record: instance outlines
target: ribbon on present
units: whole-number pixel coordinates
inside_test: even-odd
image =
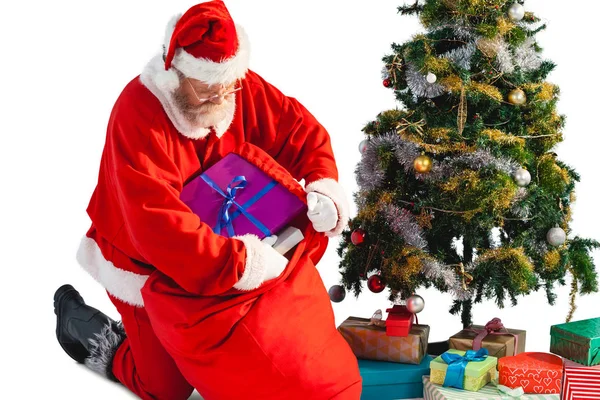
[[[378,309],[372,316],[368,325],[371,325],[384,328],[386,327],[386,323],[383,319],[382,310]]]
[[[501,396],[503,400],[527,400],[530,398],[524,395],[525,393],[523,387],[512,388],[499,384],[497,378],[490,383],[495,386]]]
[[[213,229],[216,233],[220,233],[223,228],[226,228],[230,237],[236,236],[233,227],[233,219],[242,214],[262,232],[266,236],[271,236],[272,234],[268,228],[245,209],[257,201],[277,184],[273,181],[254,196],[243,205],[240,205],[235,199],[238,190],[245,188],[248,182],[244,176],[236,176],[231,181],[224,192],[212,179],[205,174],[202,174],[201,177],[206,183],[218,193],[225,198],[217,216],[217,221]],[[234,215],[229,216],[229,210],[233,204],[238,208]]]
[[[515,341],[514,348],[514,354],[512,355],[517,355],[518,347],[518,335],[513,334],[509,332],[504,326],[502,322],[499,318],[494,318],[485,325],[484,329],[473,329],[472,327],[466,330],[473,332],[478,334],[473,340],[473,350],[477,351],[477,350],[481,349],[484,338],[489,335],[508,335],[513,336]]]
[[[443,386],[448,387],[454,387],[460,389],[464,389],[463,385],[465,370],[469,362],[480,362],[485,360],[488,355],[488,349],[482,348],[477,351],[471,350],[466,351],[464,356],[457,354],[447,352],[441,355],[442,360],[448,365]]]

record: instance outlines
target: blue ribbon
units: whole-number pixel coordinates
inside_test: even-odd
[[[469,362],[480,362],[485,360],[488,355],[488,350],[482,347],[479,351],[467,350],[464,356],[457,354],[447,352],[441,355],[441,357],[448,366],[443,386],[448,387],[454,387],[459,389],[463,389],[463,386],[465,370]]]
[[[225,192],[209,177],[205,173],[200,176],[204,181],[225,199],[219,211],[216,224],[213,230],[220,235],[222,228],[225,227],[230,237],[236,236],[233,227],[233,219],[242,214],[251,222],[266,236],[272,235],[269,229],[257,219],[248,212],[246,208],[253,204],[272,188],[277,182],[272,182],[243,205],[240,205],[235,199],[238,190],[245,188],[248,182],[244,176],[237,176],[233,178],[227,187]],[[238,209],[231,217],[229,214],[229,209],[235,204]]]

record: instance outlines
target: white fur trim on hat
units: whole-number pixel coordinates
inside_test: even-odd
[[[347,226],[349,218],[349,204],[343,188],[336,180],[329,178],[324,178],[312,182],[306,186],[306,192],[316,192],[331,198],[335,204],[338,211],[338,221],[334,229],[333,229],[325,234],[329,237],[338,236]]]
[[[113,296],[129,304],[139,307],[144,307],[141,291],[149,276],[137,274],[118,268],[111,262],[105,259],[97,243],[91,238],[84,236],[81,241],[77,253],[76,258],[80,265]]]
[[[249,40],[245,31],[242,27],[236,24],[236,28],[238,39],[238,49],[235,55],[225,60],[218,62],[205,58],[196,58],[181,48],[176,49],[172,64],[177,69],[187,77],[202,81],[210,85],[215,84],[229,84],[244,77],[248,69],[249,62],[250,48]],[[164,54],[168,52],[172,35],[176,24],[182,15],[178,14],[171,18],[166,29],[164,43]]]

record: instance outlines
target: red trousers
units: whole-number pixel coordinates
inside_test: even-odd
[[[139,397],[143,399],[170,400],[181,400],[188,399],[194,389],[183,376],[172,358],[166,351],[157,338],[152,328],[147,314],[144,308],[134,307],[108,295],[121,315],[127,337],[114,355],[112,372],[117,379]]]

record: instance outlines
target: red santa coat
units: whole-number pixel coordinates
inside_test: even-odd
[[[268,338],[286,340],[290,351],[296,342],[306,344],[301,348],[309,352],[311,340],[299,338],[298,326],[314,325],[310,332],[320,332],[317,336],[307,335],[319,341],[320,368],[328,365],[330,377],[313,387],[328,386],[328,393],[337,393],[344,385],[355,387],[360,380],[355,360],[335,330],[333,316],[326,292],[314,266],[325,251],[327,238],[308,227],[305,231],[306,239],[291,265],[302,265],[306,268],[288,268],[280,278],[262,285],[263,270],[268,267],[260,253],[261,245],[256,237],[225,238],[212,232],[179,198],[183,185],[243,143],[250,143],[264,150],[297,180],[305,179],[306,191],[315,191],[330,197],[337,206],[339,217],[338,225],[326,236],[338,235],[344,228],[348,217],[348,206],[343,191],[337,183],[337,171],[328,133],[296,99],[287,97],[252,71],[248,71],[235,98],[235,109],[223,123],[211,130],[190,127],[173,105],[170,88],[161,77],[165,72],[159,55],[151,61],[142,75],[129,83],[118,99],[110,117],[97,185],[87,210],[92,222],[78,252],[79,263],[116,298],[133,305],[143,307],[142,288],[164,304],[174,301],[180,313],[177,320],[161,306],[153,307],[148,313],[164,320],[157,322],[157,334],[178,363],[177,352],[186,360],[209,348],[199,343],[186,343],[190,333],[174,334],[173,325],[183,321],[196,323],[204,328],[199,334],[214,345],[223,341],[242,318],[244,327],[263,343],[269,343]],[[263,319],[272,308],[298,311],[297,307],[313,310],[305,300],[320,306],[315,319],[297,311],[291,326],[283,320]],[[212,358],[223,369],[234,354],[244,351],[244,344],[229,340],[220,357]],[[296,350],[278,354],[277,363],[299,356]],[[283,292],[268,289],[283,282],[290,286]],[[196,361],[179,367],[188,371],[198,367]],[[323,339],[332,350],[324,357]],[[182,297],[195,301],[184,308]],[[341,370],[344,377],[333,383]],[[147,277],[157,270],[151,281]],[[276,293],[288,293],[283,298]]]

